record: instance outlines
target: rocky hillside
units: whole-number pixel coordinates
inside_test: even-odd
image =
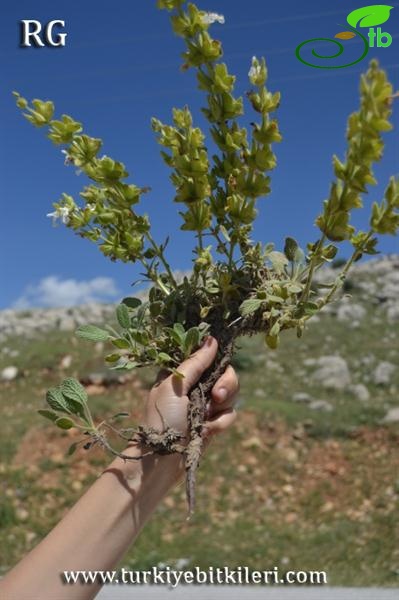
[[[285,332],[277,351],[267,350],[261,335],[242,339],[234,364],[239,373],[241,388],[237,401],[238,417],[234,428],[216,440],[200,468],[197,513],[193,522],[185,523],[185,486],[177,486],[126,559],[126,568],[145,569],[161,562],[173,566],[183,559],[191,565],[243,564],[258,570],[268,565],[279,565],[283,569],[327,569],[330,585],[397,585],[399,569],[399,535],[398,526],[399,472],[399,256],[390,256],[356,264],[337,302],[326,307],[319,316],[313,318],[300,341],[293,331]],[[113,319],[114,306],[96,304],[62,309],[5,310],[0,313],[0,574],[24,555],[46,533],[98,475],[110,459],[101,453],[80,451],[67,458],[64,454],[77,432],[62,432],[36,413],[44,404],[46,390],[68,376],[76,377],[85,385],[96,423],[120,411],[130,412],[129,426],[137,424],[146,392],[155,373],[145,370],[121,375],[105,366],[106,343],[93,344],[77,338],[73,331],[80,323],[99,323]],[[330,267],[317,274],[320,281],[334,280],[339,271]]]
[[[399,255],[389,255],[379,258],[375,258],[353,266],[342,294],[340,301],[324,308],[323,312],[336,314],[338,321],[347,321],[351,327],[357,327],[365,316],[366,312],[365,306],[369,305],[375,308],[375,324],[381,319],[386,320],[390,323],[399,323]],[[79,306],[62,308],[34,308],[27,310],[19,310],[7,309],[0,312],[0,342],[5,342],[9,337],[20,336],[32,337],[36,333],[56,330],[65,331],[72,331],[78,326],[89,322],[94,323],[101,323],[108,320],[114,315],[114,304],[87,304]],[[324,268],[316,274],[315,280],[321,282],[333,281],[338,271],[330,266]],[[345,294],[352,294],[354,298],[345,297]],[[312,322],[316,322],[319,318],[313,318]]]

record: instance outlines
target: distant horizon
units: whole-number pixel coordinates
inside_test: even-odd
[[[4,308],[0,308],[0,313],[6,311],[25,312],[35,310],[47,310],[68,309],[94,305],[98,305],[110,307],[116,306],[124,297],[129,296],[144,298],[146,291],[152,286],[150,281],[147,286],[141,286],[126,294],[119,294],[115,291],[115,297],[111,300],[107,301],[103,299],[96,299],[70,304],[58,304],[53,305],[43,304],[30,304],[18,306],[14,304]],[[357,268],[366,262],[377,262],[387,260],[399,260],[399,253],[389,253],[370,256],[372,255],[364,255],[358,262],[354,263],[347,277],[350,278],[351,274],[356,273]],[[189,270],[185,271],[175,270],[174,275],[182,276],[190,274]],[[334,260],[330,263],[325,263],[321,269],[325,267],[330,267],[334,268]],[[340,267],[337,267],[337,272]],[[344,257],[341,258],[345,261]],[[79,282],[74,282],[78,284]],[[87,284],[87,282],[82,283]]]

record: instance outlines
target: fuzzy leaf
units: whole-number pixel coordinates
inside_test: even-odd
[[[70,456],[74,454],[78,447],[78,443],[77,442],[73,442],[69,447],[66,453],[66,456]]]
[[[105,361],[108,362],[113,363],[119,360],[120,356],[119,354],[113,353],[114,354],[110,354],[105,357]]]
[[[287,259],[291,262],[295,260],[295,258],[296,252],[299,247],[298,244],[294,238],[288,237],[285,240],[284,253]]]
[[[76,379],[72,378],[65,378],[61,384],[61,391],[63,395],[68,399],[70,399],[82,405],[84,405],[87,401],[87,394],[85,389]]]
[[[127,297],[122,300],[122,304],[123,304],[130,308],[134,309],[141,305],[142,303],[140,299],[139,298],[131,297]]]
[[[185,335],[186,333],[184,328],[182,324],[178,322],[173,325],[173,330],[175,333],[180,342],[180,343],[184,343]]]
[[[193,349],[197,347],[199,343],[200,335],[198,328],[194,327],[187,331],[184,342],[184,353],[186,357],[190,355],[192,353]]]
[[[111,420],[115,420],[121,418],[129,417],[130,413],[126,412],[120,412],[118,413],[117,413],[111,417]]]
[[[168,363],[173,361],[173,358],[168,354],[164,352],[160,352],[159,354],[158,352],[158,359],[163,363]]]
[[[278,347],[279,343],[279,336],[277,335],[272,335],[270,334],[265,336],[265,341],[267,346],[271,349],[275,349]]]
[[[244,300],[240,306],[239,310],[241,315],[246,316],[251,314],[255,312],[261,306],[264,301],[263,299],[255,298],[251,298]]]
[[[122,338],[117,338],[119,339],[114,339],[112,340],[112,344],[116,347],[120,349],[126,349],[130,348],[130,344],[129,343],[126,339]]]
[[[97,342],[98,341],[104,341],[108,340],[110,336],[108,332],[96,326],[92,325],[81,325],[75,332],[78,337],[88,340]]]
[[[37,412],[42,416],[54,422],[55,422],[58,417],[57,413],[56,412],[45,409],[39,409]]]
[[[129,311],[125,303],[122,303],[117,306],[116,310],[116,314],[119,325],[124,328],[127,329],[131,326]]]
[[[69,429],[75,426],[75,424],[73,420],[69,418],[65,417],[59,417],[55,422],[55,423],[59,428],[64,429]]]
[[[68,378],[63,381],[59,387],[62,394],[65,399],[69,412],[78,416],[85,419],[85,407],[87,400],[87,394],[84,388],[76,379],[72,378]]]
[[[288,263],[288,259],[287,258],[283,253],[277,251],[273,251],[269,253],[268,253],[267,257],[268,259],[271,263],[276,273],[280,273],[284,272],[284,270]]]
[[[63,395],[59,387],[53,387],[48,390],[46,394],[46,400],[50,407],[54,409],[55,411],[68,413],[70,412],[66,398]]]

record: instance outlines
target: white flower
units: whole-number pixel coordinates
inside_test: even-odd
[[[267,77],[267,71],[264,59],[260,62],[255,55],[252,58],[252,64],[248,74],[250,81],[253,85],[261,86],[264,85]]]
[[[225,18],[224,16],[217,13],[212,12],[208,12],[200,18],[203,24],[208,25],[215,23],[213,22],[219,22],[217,23],[224,24],[225,22]]]
[[[67,151],[63,149],[62,151],[61,149],[61,154],[62,152],[65,156],[64,164],[66,165],[73,164],[74,162],[72,157],[70,157]]]
[[[53,225],[55,224],[58,218],[60,218],[63,224],[67,225],[69,221],[70,217],[70,209],[66,207],[58,207],[54,212],[50,213],[49,212],[46,216],[53,219]]]
[[[261,66],[258,62],[256,56],[252,56],[252,65],[247,75],[251,78],[256,78],[260,76],[261,74]]]

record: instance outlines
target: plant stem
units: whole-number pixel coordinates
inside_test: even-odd
[[[213,235],[222,249],[223,249],[223,252],[226,256],[227,258],[229,255],[229,253],[227,249],[226,250],[226,245],[220,237],[217,231],[217,227],[216,226],[210,231],[210,235]]]
[[[339,285],[339,282],[345,280],[346,275],[353,263],[359,255],[361,255],[365,246],[373,234],[373,232],[369,231],[361,247],[355,249],[355,250],[345,264],[343,269],[337,279],[337,283],[333,286],[329,292],[321,301],[321,306],[325,305],[330,301],[337,290]]]
[[[159,286],[159,287],[165,294],[167,297],[170,293],[170,292],[156,274],[152,274],[152,270],[147,261],[144,257],[140,257],[139,259],[140,261],[143,265],[147,272],[147,277],[157,285]]]
[[[235,242],[230,242],[230,247],[228,257],[228,266],[230,272],[232,270],[233,254],[235,246]]]
[[[155,252],[157,257],[159,258],[163,265],[170,279],[170,281],[175,290],[178,291],[178,287],[172,272],[168,263],[164,256],[163,252],[152,237],[148,230],[145,234],[148,240],[153,248]]]
[[[197,234],[198,242],[198,246],[201,252],[203,249],[203,238],[202,231],[198,230]]]
[[[308,298],[314,271],[316,266],[316,259],[321,248],[327,236],[323,233],[322,237],[320,238],[314,251],[311,258],[310,262],[309,271],[305,287],[302,294],[300,301],[302,302],[306,302]]]

